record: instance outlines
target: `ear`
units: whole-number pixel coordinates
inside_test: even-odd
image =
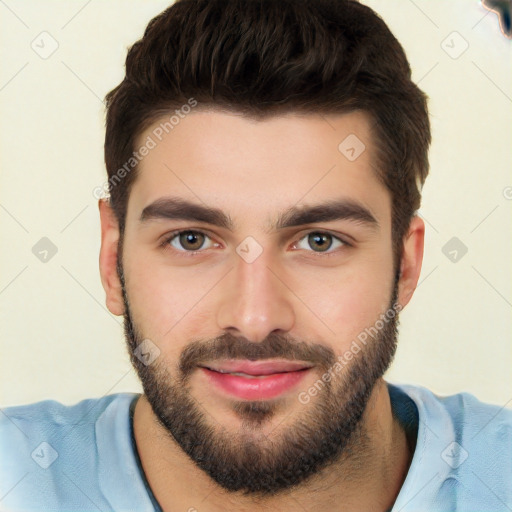
[[[104,199],[100,199],[98,203],[100,215],[101,227],[101,245],[99,261],[100,272],[102,284],[106,294],[106,305],[110,312],[115,315],[122,315],[124,312],[124,304],[121,283],[117,271],[117,262],[118,244],[120,235],[118,222],[114,212],[108,201]]]
[[[398,294],[398,301],[402,308],[406,306],[410,300],[416,288],[419,278],[423,259],[425,226],[423,220],[416,215],[411,221],[408,231],[404,237],[403,244]]]

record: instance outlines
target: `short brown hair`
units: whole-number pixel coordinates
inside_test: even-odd
[[[431,139],[426,96],[411,80],[411,70],[403,49],[384,22],[372,9],[354,0],[179,0],[149,22],[143,37],[130,48],[126,60],[126,75],[122,82],[106,96],[107,116],[106,120],[105,161],[109,179],[110,200],[123,233],[129,193],[138,169],[123,174],[123,180],[112,181],[118,171],[132,157],[136,138],[161,115],[185,104],[193,97],[201,105],[240,113],[260,119],[274,115],[292,112],[324,114],[338,114],[361,110],[370,115],[378,162],[373,163],[379,177],[389,190],[392,198],[392,226],[396,263],[400,257],[403,237],[421,201],[421,188],[428,173],[428,149]]]

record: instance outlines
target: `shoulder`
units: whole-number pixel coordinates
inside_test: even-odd
[[[12,499],[13,506],[22,505],[15,499],[22,499],[23,506],[31,500],[39,500],[50,507],[65,502],[79,506],[81,501],[75,501],[76,486],[72,482],[82,482],[80,488],[89,487],[92,494],[97,486],[98,468],[100,464],[98,452],[101,443],[109,442],[104,432],[124,432],[122,437],[128,437],[129,422],[128,417],[129,405],[137,395],[132,393],[119,393],[95,399],[87,399],[73,405],[65,405],[53,400],[48,400],[26,405],[5,408],[0,411],[0,451],[2,455],[0,465],[1,496],[10,491],[5,503]],[[67,496],[74,496],[67,502]]]
[[[18,424],[30,427],[34,425],[52,424],[57,425],[64,425],[70,423],[83,423],[96,420],[109,405],[118,403],[136,395],[129,393],[119,393],[105,396],[101,398],[86,399],[72,405],[66,405],[54,400],[46,400],[30,404],[1,408],[0,425],[3,428],[11,428],[13,419]]]
[[[406,393],[416,404],[420,417],[434,424],[438,423],[446,429],[448,422],[455,432],[467,440],[475,438],[480,435],[489,439],[494,438],[501,440],[512,435],[512,410],[502,406],[483,402],[470,393],[464,392],[446,396],[440,396],[421,386],[403,385],[393,385]]]
[[[55,444],[59,445],[69,439],[76,443],[77,437],[86,437],[93,434],[96,423],[100,417],[106,413],[115,413],[120,410],[125,410],[136,395],[131,393],[120,393],[93,399],[85,399],[74,405],[65,405],[53,400],[47,400],[25,405],[3,408],[0,415],[0,437],[2,444],[9,444],[9,439],[26,444],[31,445],[39,439],[43,439],[47,442],[54,440]]]
[[[417,444],[410,468],[396,504],[404,507],[402,512],[424,508],[433,511],[448,510],[452,511],[465,510],[494,511],[507,510],[512,503],[512,411],[506,407],[483,402],[471,394],[465,392],[447,396],[440,396],[422,386],[388,384],[391,393],[402,392],[412,399],[418,410],[418,425]]]

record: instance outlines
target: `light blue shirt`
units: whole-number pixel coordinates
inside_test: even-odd
[[[120,393],[97,399],[89,399],[72,406],[65,406],[53,400],[3,409],[0,415],[0,511],[135,511],[140,512],[160,510],[144,476],[134,444],[130,407],[140,395],[131,393]],[[480,402],[472,395],[465,393],[444,397],[437,396],[425,388],[407,385],[388,384],[393,412],[416,443],[413,460],[392,512],[496,512],[512,510],[512,411]],[[190,507],[200,508],[199,503],[190,503]]]

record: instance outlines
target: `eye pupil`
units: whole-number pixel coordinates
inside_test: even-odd
[[[311,233],[308,237],[308,241],[312,248],[315,248],[315,246],[322,252],[327,250],[331,247],[332,243],[332,239],[331,235],[327,234],[315,233]]]
[[[180,242],[182,246],[186,249],[192,250],[196,250],[200,249],[204,242],[204,237],[201,233],[191,232],[193,231],[188,231],[180,234]]]

